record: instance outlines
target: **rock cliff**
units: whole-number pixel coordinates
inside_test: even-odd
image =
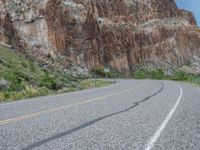
[[[120,71],[129,72],[134,70],[141,66],[164,67],[164,68],[173,67],[178,67],[191,62],[200,58],[200,29],[196,26],[196,21],[192,13],[185,10],[180,10],[177,8],[174,0],[30,0],[0,0],[0,40],[1,44],[12,46],[16,50],[44,64],[50,68],[56,68],[67,71],[67,67],[75,64],[81,68],[85,68],[89,69],[100,66],[109,66]]]

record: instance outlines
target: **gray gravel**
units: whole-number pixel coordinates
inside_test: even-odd
[[[200,90],[189,85],[177,83],[169,81],[155,81],[145,80],[146,85],[138,89],[128,91],[119,95],[115,95],[93,102],[80,105],[50,113],[43,114],[36,117],[8,124],[0,125],[0,150],[27,150],[31,149],[40,150],[97,150],[144,150],[148,142],[165,119],[176,102],[180,92],[177,84],[181,85],[183,89],[183,97],[175,112],[155,144],[153,149],[163,150],[167,149],[172,150],[190,150],[200,149]],[[3,120],[44,110],[62,106],[81,102],[98,97],[120,92],[127,89],[138,87],[145,81],[128,80],[120,80],[120,82],[111,86],[98,89],[93,89],[87,90],[55,96],[36,98],[31,100],[27,100],[11,103],[0,104],[0,120]]]

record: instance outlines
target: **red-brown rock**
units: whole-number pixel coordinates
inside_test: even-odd
[[[178,67],[189,63],[197,57],[200,57],[200,32],[193,14],[185,10],[179,10],[173,0],[85,0],[33,0],[25,3],[18,0],[0,1],[1,16],[0,19],[0,42],[12,45],[15,49],[20,50],[27,55],[41,62],[47,61],[47,56],[51,56],[54,60],[54,64],[49,65],[64,68],[72,63],[91,69],[98,66],[107,65],[118,70],[127,72],[132,71],[142,66],[159,67],[169,68],[170,67]],[[15,8],[11,7],[15,3]]]

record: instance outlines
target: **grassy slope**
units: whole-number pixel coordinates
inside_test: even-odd
[[[9,86],[6,88],[2,90],[0,90],[0,102],[3,101],[22,99],[27,98],[46,95],[51,94],[55,94],[59,93],[79,90],[87,88],[91,88],[94,87],[94,81],[93,81],[89,79],[86,80],[73,78],[61,73],[55,72],[51,72],[47,70],[42,69],[39,65],[24,57],[18,54],[11,51],[11,50],[4,47],[0,46],[0,80],[3,79],[7,80],[9,82]],[[97,87],[105,86],[112,83],[107,81],[97,80]]]
[[[25,77],[24,78],[28,77],[30,79],[40,79],[45,75],[44,73],[39,66],[35,65],[32,61],[28,60],[21,56],[15,53],[10,50],[0,46],[0,77],[2,77],[8,80],[14,80],[14,78],[18,75],[16,74],[20,74]]]

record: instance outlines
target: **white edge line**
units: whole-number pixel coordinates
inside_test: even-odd
[[[146,150],[151,150],[154,146],[161,134],[163,130],[164,130],[168,123],[174,113],[180,102],[182,98],[183,94],[183,90],[181,86],[178,86],[180,90],[180,94],[177,100],[177,101],[174,106],[171,110],[170,112],[165,119],[161,125],[151,138],[148,143],[145,149]]]

